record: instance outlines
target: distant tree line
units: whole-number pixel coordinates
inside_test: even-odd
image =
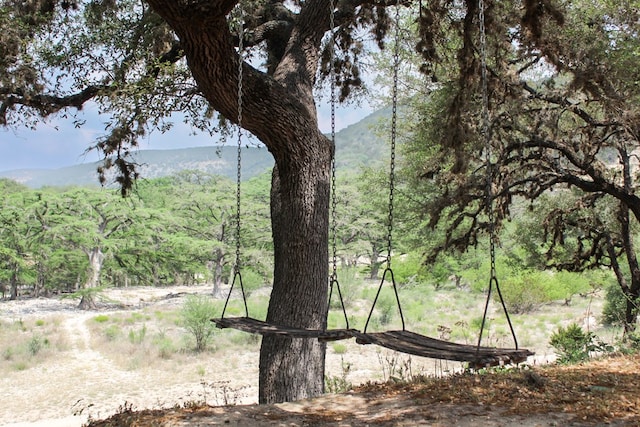
[[[236,197],[235,183],[226,178],[195,171],[183,171],[175,176],[139,181],[132,195],[123,199],[116,190],[78,187],[30,189],[9,180],[0,180],[0,190],[4,195],[0,212],[0,283],[5,298],[15,299],[20,295],[43,296],[75,292],[83,308],[94,308],[96,292],[105,287],[186,285],[207,283],[211,285],[213,295],[221,296],[221,286],[230,280],[235,259]],[[446,252],[426,263],[436,244],[443,236],[441,230],[425,231],[423,218],[412,204],[419,199],[413,188],[401,182],[397,191],[393,257],[395,276],[400,286],[431,286],[437,290],[452,286],[463,292],[483,292],[488,284],[489,258],[486,243],[464,253]],[[531,311],[550,301],[559,300],[569,303],[574,295],[605,287],[613,278],[602,271],[590,274],[556,273],[547,270],[535,248],[539,241],[536,212],[522,210],[524,214],[505,227],[501,235],[499,270],[501,281],[510,309],[515,313]],[[377,279],[386,254],[388,209],[386,172],[375,169],[339,174],[337,186],[336,242],[339,268],[355,270],[362,279]],[[241,260],[244,285],[248,292],[272,282],[272,244],[268,205],[270,175],[266,173],[241,184]]]
[[[47,187],[34,190],[7,179],[0,180],[0,191],[3,195],[0,210],[0,283],[5,298],[15,299],[20,295],[43,296],[61,293],[79,293],[82,309],[95,307],[94,295],[101,287],[144,286],[161,286],[179,284],[211,283],[213,295],[219,295],[221,285],[229,279],[235,259],[236,199],[235,183],[226,178],[197,171],[184,171],[174,176],[138,181],[131,195],[125,199],[114,189],[87,187]],[[340,178],[339,213],[336,225],[338,231],[339,261],[341,265],[369,264],[367,276],[376,276],[386,231],[383,202],[369,197],[377,183],[366,179],[369,171],[356,178]],[[241,184],[241,261],[245,286],[252,287],[269,284],[272,279],[272,241],[269,214],[270,174],[266,173]]]

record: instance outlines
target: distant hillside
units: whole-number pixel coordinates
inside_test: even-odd
[[[134,154],[133,159],[139,166],[141,177],[149,179],[172,175],[183,170],[194,169],[235,179],[236,173],[237,149],[233,146],[214,146],[164,150],[140,150]],[[384,117],[389,115],[389,109],[378,111],[336,133],[337,157],[337,169],[356,169],[363,165],[371,165],[385,157],[387,143],[375,135],[375,127]],[[33,188],[45,186],[68,186],[72,185],[85,186],[99,185],[96,170],[100,163],[86,163],[58,169],[24,169],[0,172],[0,176],[12,179]],[[264,172],[273,167],[273,158],[266,148],[249,147],[242,150],[242,179],[249,179]]]

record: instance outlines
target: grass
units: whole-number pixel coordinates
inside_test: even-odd
[[[192,353],[193,344],[188,333],[180,324],[180,306],[160,308],[152,306],[141,310],[95,314],[87,324],[91,331],[93,348],[125,370],[157,369],[178,370],[181,365],[201,362],[212,356],[223,357],[219,352],[229,355],[230,362],[236,363],[236,355],[259,350],[261,337],[234,330],[215,330],[212,345],[201,355]],[[476,344],[485,300],[482,294],[448,288],[438,291],[427,285],[399,288],[406,329],[434,337],[464,343]],[[67,349],[59,317],[0,321],[0,373],[28,369]],[[550,354],[554,351],[549,344],[549,337],[558,326],[565,325],[590,313],[598,315],[602,306],[601,298],[593,299],[576,296],[569,307],[559,302],[546,305],[536,312],[510,316],[521,347],[531,348],[540,354]],[[347,311],[351,328],[363,329],[379,283],[349,277],[343,281],[348,284],[349,300]],[[367,330],[376,331],[402,328],[392,288],[385,284]],[[482,345],[512,346],[511,334],[499,304],[492,300]],[[269,297],[256,293],[248,299],[250,315],[257,318],[265,318]],[[359,347],[350,341],[330,344],[330,354],[347,357],[358,357]],[[344,328],[343,312],[338,308],[329,313],[328,328]],[[233,299],[227,310],[228,316],[244,315],[244,308],[240,300]],[[606,341],[619,335],[616,330],[601,328],[593,331]],[[216,300],[213,318],[220,315],[224,301]],[[197,367],[189,375],[199,376]]]
[[[61,319],[58,315],[44,318],[32,319],[5,320],[0,322],[0,373],[4,374],[13,371],[23,371],[39,365],[52,358],[57,354],[68,349],[68,343],[64,332],[61,327]]]
[[[137,310],[92,313],[85,324],[91,331],[91,348],[122,371],[132,371],[133,377],[153,378],[155,389],[175,390],[174,384],[195,383],[224,379],[233,381],[233,388],[239,384],[254,387],[257,383],[260,336],[229,329],[215,331],[212,346],[200,355],[192,351],[193,344],[186,330],[179,325],[181,300],[175,299],[167,303],[152,304]],[[435,292],[431,286],[413,286],[399,289],[407,329],[434,337],[448,336],[451,341],[475,344],[485,300],[482,294],[449,288]],[[69,362],[73,358],[65,341],[66,330],[60,327],[62,318],[48,317],[38,314],[13,321],[0,320],[0,374],[10,377],[26,378],[40,371],[32,369],[39,365],[48,370],[53,364]],[[459,370],[460,363],[424,359],[402,355],[396,357],[380,347],[357,345],[353,339],[327,344],[327,377],[333,380],[335,388],[342,388],[344,384],[360,384],[392,377],[398,379],[419,375],[441,375]],[[558,326],[581,320],[589,310],[599,317],[602,297],[593,300],[576,296],[568,307],[561,302],[546,305],[536,312],[511,316],[521,347],[533,349],[540,355],[552,354],[553,350],[549,344],[549,337]],[[347,308],[351,328],[363,329],[379,281],[361,281],[349,284],[353,297]],[[483,344],[511,345],[511,338],[499,304],[492,301],[490,307],[490,320]],[[257,291],[249,299],[250,315],[264,319],[269,298]],[[381,324],[380,312],[376,309],[369,331],[400,327],[399,316],[394,311],[386,325]],[[331,311],[328,323],[330,328],[343,327],[344,319],[339,308]],[[599,328],[592,331],[609,343],[616,338],[616,330]],[[233,299],[227,315],[244,315],[241,301]],[[216,300],[214,317],[219,317],[224,301]],[[114,389],[104,396],[118,395],[120,391]]]

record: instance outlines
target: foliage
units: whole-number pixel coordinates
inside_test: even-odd
[[[411,356],[404,356],[398,353],[378,353],[378,361],[382,370],[383,378],[385,382],[404,383],[411,381],[413,377]]]
[[[429,274],[422,258],[419,254],[413,252],[408,254],[394,257],[392,261],[394,276],[398,285],[406,286],[421,285],[429,281]]]
[[[573,323],[565,327],[559,327],[552,335],[550,339],[550,343],[556,350],[558,354],[558,363],[577,363],[586,360],[595,352],[609,352],[613,351],[613,347],[603,342],[593,332],[585,332],[577,323]]]
[[[181,324],[191,334],[195,340],[195,350],[200,353],[206,349],[215,330],[215,326],[211,319],[216,315],[216,307],[210,297],[199,295],[189,295],[185,301],[181,313]]]
[[[625,319],[624,315],[627,303],[627,299],[617,283],[606,287],[605,296],[605,302],[602,311],[602,321],[605,325],[616,326],[623,325]]]
[[[625,352],[636,353],[640,352],[640,333],[636,332],[632,332],[625,335],[621,346],[621,350]]]
[[[325,377],[325,391],[328,393],[344,393],[352,390],[353,386],[351,382],[349,382],[347,378],[351,370],[351,364],[344,361],[344,359],[341,355],[341,371],[340,375],[334,376],[329,376]]]
[[[411,214],[418,220],[412,224],[414,240],[422,240],[430,259],[449,248],[461,252],[479,245],[492,228],[501,231],[508,220],[522,221],[515,234],[521,245],[505,249],[526,268],[577,271],[612,268],[631,305],[640,294],[639,262],[633,248],[640,216],[640,200],[634,192],[637,178],[633,157],[640,144],[637,132],[631,131],[640,114],[635,101],[640,98],[637,67],[631,67],[640,45],[636,36],[638,11],[627,3],[605,1],[555,2],[553,7],[528,10],[537,2],[525,2],[525,15],[519,14],[519,2],[501,2],[485,11],[489,25],[483,38],[476,25],[445,26],[427,25],[433,38],[431,69],[438,83],[431,85],[416,85],[406,101],[412,113],[406,127],[409,142],[403,146],[404,180],[408,186]],[[625,326],[633,329],[637,315],[630,305],[626,311]],[[484,82],[477,75],[482,62],[489,68]],[[543,9],[551,14],[538,21]],[[486,105],[481,90],[488,87]],[[505,33],[511,36],[509,43],[503,40]],[[458,60],[458,67],[445,66]],[[486,202],[491,188],[491,206]],[[570,289],[564,299],[576,292]]]
[[[514,271],[499,282],[504,300],[509,310],[515,313],[524,313],[532,311],[547,303],[560,300],[568,304],[573,296],[580,293],[586,293],[591,290],[589,279],[585,275],[565,272],[545,272],[530,270]]]

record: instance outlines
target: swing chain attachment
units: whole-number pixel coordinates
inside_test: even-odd
[[[331,235],[332,257],[332,272],[330,277],[329,290],[325,319],[325,328],[327,327],[326,323],[328,319],[334,287],[337,291],[345,322],[345,328],[349,330],[349,322],[343,298],[338,279],[337,270],[337,223],[336,164],[335,160],[336,154],[336,101],[335,94],[336,84],[335,65],[335,0],[330,0],[330,60],[329,64],[330,94],[331,124],[331,139],[333,150],[331,162],[331,224],[330,229]]]
[[[395,177],[396,144],[397,134],[397,114],[398,92],[398,71],[400,62],[399,58],[400,54],[399,50],[400,38],[400,22],[399,5],[395,5],[395,31],[394,40],[395,38],[393,57],[393,74],[392,97],[391,137],[390,138],[390,161],[389,184],[388,224],[387,243],[387,269],[391,269],[392,245],[392,239],[394,216]]]
[[[391,267],[394,211],[395,171],[396,152],[398,101],[398,88],[400,59],[400,6],[396,3],[394,16],[395,26],[393,60],[392,112],[391,122],[390,153],[389,192],[387,235],[387,250],[386,267],[383,273],[382,278],[364,327],[364,333],[366,334],[369,323],[371,319],[382,288],[388,275],[393,289],[398,309],[402,324],[402,331],[406,329],[404,317],[395,279],[393,271]]]
[[[239,2],[236,11],[237,15],[238,37],[238,58],[237,81],[238,79],[237,100],[238,109],[237,116],[237,163],[236,186],[236,196],[235,241],[236,245],[235,252],[234,274],[231,286],[221,316],[223,319],[234,287],[238,281],[241,290],[245,311],[246,317],[249,317],[247,300],[241,273],[241,182],[242,148],[243,90],[243,74],[244,52],[244,15],[241,2]]]
[[[515,332],[499,286],[496,270],[496,254],[495,243],[496,239],[495,222],[495,216],[493,210],[493,201],[494,197],[492,185],[493,183],[493,177],[491,141],[491,131],[489,109],[488,73],[487,56],[487,45],[485,20],[485,10],[486,8],[484,0],[478,0],[478,12],[480,39],[481,77],[482,107],[482,126],[481,131],[484,138],[485,148],[486,178],[486,208],[488,217],[490,256],[490,276],[489,285],[477,346],[478,352],[480,348],[488,312],[489,304],[493,287],[495,287],[514,341],[515,349],[518,349],[518,344]]]

